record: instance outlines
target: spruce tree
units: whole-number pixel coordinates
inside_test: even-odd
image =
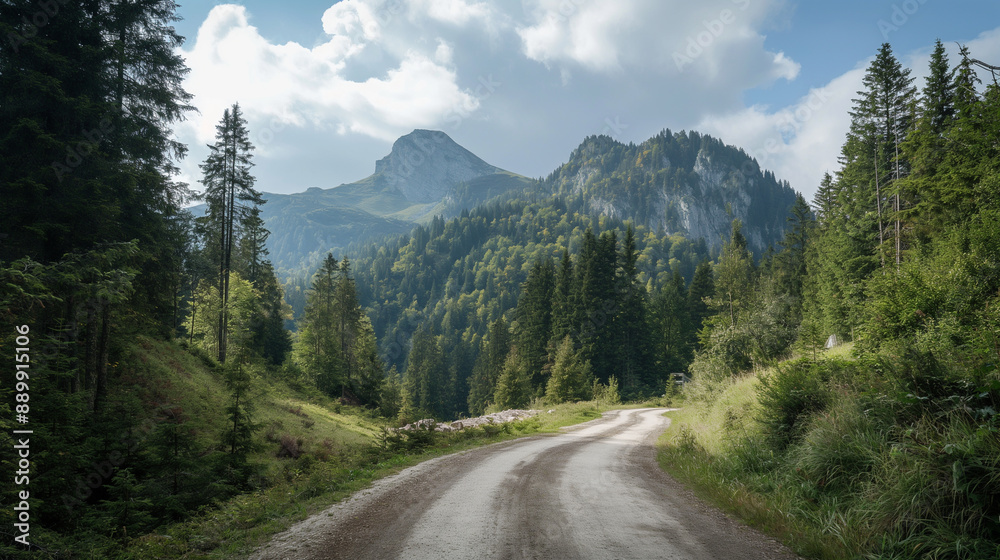
[[[519,350],[516,346],[511,348],[506,358],[500,375],[497,382],[493,398],[495,406],[500,410],[525,408],[530,401],[532,395],[530,373],[524,368],[524,361],[519,355]]]
[[[701,330],[703,322],[710,313],[707,301],[715,296],[715,290],[714,270],[710,261],[704,260],[698,264],[688,291],[688,307],[692,330],[696,332]]]
[[[533,387],[544,387],[545,379],[543,371],[547,358],[547,347],[552,334],[552,305],[555,276],[551,260],[546,259],[535,263],[529,273],[527,279],[522,285],[521,292],[514,314],[515,318],[514,342],[520,350],[520,358],[525,361],[524,367],[530,374]]]
[[[723,246],[715,276],[715,299],[714,304],[717,310],[728,318],[729,327],[736,327],[741,313],[749,307],[751,298],[753,293],[754,267],[752,256],[747,248],[746,240],[741,231],[742,227],[740,220],[733,220],[730,240]]]
[[[614,319],[614,327],[608,334],[615,342],[620,357],[616,375],[622,382],[622,387],[626,395],[634,395],[643,388],[649,389],[658,384],[654,376],[650,327],[647,312],[648,301],[645,287],[639,282],[637,262],[638,256],[633,228],[630,223],[627,227],[619,261],[620,265],[619,286],[619,310]]]
[[[343,363],[340,353],[340,343],[336,328],[336,303],[335,292],[340,269],[338,261],[331,254],[327,254],[322,266],[314,276],[311,288],[307,293],[307,300],[304,317],[300,320],[299,337],[293,347],[295,361],[299,364],[319,389],[332,396],[339,396],[337,392],[341,387],[343,379],[342,371]]]
[[[510,336],[507,324],[501,316],[490,325],[489,332],[473,370],[468,397],[468,411],[474,415],[481,415],[492,402],[497,382],[502,372],[504,363],[510,350]]]
[[[545,394],[547,400],[555,404],[571,401],[584,400],[590,398],[590,391],[595,380],[589,363],[582,359],[575,349],[571,337],[567,336],[558,344],[551,376],[548,381]]]
[[[672,373],[685,371],[693,356],[694,328],[690,315],[687,291],[679,271],[675,270],[673,275],[661,288],[652,302],[654,330],[653,345],[660,372],[664,377]]]
[[[222,119],[216,128],[216,142],[209,146],[210,154],[201,166],[205,191],[203,195],[208,207],[206,216],[200,222],[210,260],[216,263],[218,271],[217,281],[222,300],[218,319],[220,336],[218,352],[218,361],[225,363],[227,355],[229,283],[231,273],[234,269],[234,257],[242,238],[257,215],[252,209],[265,201],[254,187],[255,178],[251,175],[253,146],[250,141],[247,124],[237,103],[225,110]]]
[[[552,340],[559,341],[568,334],[572,333],[574,328],[573,321],[574,314],[573,310],[574,304],[573,298],[574,284],[574,267],[568,249],[564,249],[556,275],[552,306]]]
[[[947,152],[947,132],[951,127],[956,116],[955,99],[956,85],[952,79],[952,73],[943,44],[938,40],[931,55],[929,73],[922,91],[919,117],[914,128],[900,148],[911,165],[912,174],[904,180],[905,189],[914,194],[915,211],[923,224],[928,225],[939,220],[943,211],[941,203],[937,198],[938,170]],[[931,233],[925,229],[920,235]]]

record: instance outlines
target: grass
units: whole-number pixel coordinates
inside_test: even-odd
[[[798,507],[796,497],[770,476],[769,467],[778,459],[763,446],[756,445],[760,436],[746,417],[755,404],[755,378],[747,376],[732,383],[723,392],[723,397],[718,406],[689,405],[679,410],[666,413],[672,423],[658,441],[658,460],[662,468],[691,487],[698,496],[743,520],[750,525],[779,539],[797,553],[808,557],[835,560],[849,557],[833,536],[824,534],[794,513]]]

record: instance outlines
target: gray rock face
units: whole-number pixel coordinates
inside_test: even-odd
[[[452,192],[456,185],[484,176],[502,172],[502,170],[489,164],[456,143],[442,131],[416,130],[396,140],[392,148],[391,153],[376,162],[375,173],[378,180],[398,191],[409,201],[423,203],[439,201]]]

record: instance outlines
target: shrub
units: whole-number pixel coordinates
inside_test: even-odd
[[[759,419],[769,440],[776,449],[783,450],[790,444],[798,440],[803,432],[803,427],[811,415],[824,409],[829,401],[829,392],[825,384],[826,362],[818,362],[802,359],[789,362],[776,367],[770,374],[760,376],[758,395],[761,407]]]
[[[283,434],[280,439],[280,444],[277,453],[277,457],[282,458],[286,457],[293,458],[298,458],[302,453],[303,440],[292,436],[288,434]]]
[[[889,447],[891,427],[870,410],[863,410],[858,398],[842,396],[831,403],[828,409],[812,416],[803,430],[801,442],[790,450],[790,461],[798,477],[818,490],[827,493],[851,493],[859,489],[862,482],[868,479],[879,458]]]

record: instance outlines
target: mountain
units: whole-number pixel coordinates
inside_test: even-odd
[[[574,212],[629,221],[669,235],[678,234],[692,240],[703,238],[709,248],[718,248],[729,235],[733,219],[740,218],[750,249],[758,256],[782,238],[788,213],[797,196],[789,185],[761,167],[742,150],[696,132],[663,132],[641,143],[624,144],[606,136],[588,136],[546,180],[539,182],[491,165],[439,131],[416,130],[396,140],[389,154],[375,162],[374,174],[359,181],[328,189],[312,188],[296,194],[267,194],[262,216],[271,234],[268,244],[274,264],[288,273],[306,273],[329,251],[339,253],[368,240],[409,232],[417,223],[427,224],[434,215],[448,219],[497,197],[556,196]]]
[[[551,192],[583,205],[586,211],[644,225],[655,231],[681,234],[691,239],[704,238],[710,247],[719,247],[729,236],[733,219],[740,219],[750,248],[759,257],[768,246],[781,240],[789,210],[795,202],[796,195],[787,182],[777,180],[772,172],[763,170],[744,151],[697,132],[672,133],[665,130],[656,136],[639,144],[624,144],[606,136],[591,136],[584,140],[565,163],[554,171],[545,181],[545,187]]]
[[[371,176],[356,182],[325,189],[313,187],[301,193],[289,194],[265,193],[266,202],[261,213],[265,225],[271,233],[268,244],[273,262],[279,269],[292,270],[312,267],[327,251],[340,252],[352,244],[379,237],[408,232],[415,224],[424,222],[436,215],[450,217],[505,192],[524,189],[532,180],[489,164],[455,142],[443,131],[415,130],[395,141],[390,153],[375,163],[375,171]]]

